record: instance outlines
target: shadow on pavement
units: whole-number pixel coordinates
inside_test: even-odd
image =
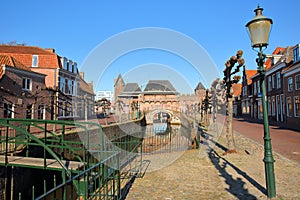
[[[226,171],[226,167],[228,166],[235,170],[238,174],[242,176],[248,181],[255,187],[264,194],[267,195],[266,189],[243,171],[241,170],[233,164],[218,154],[209,143],[205,142],[205,144],[203,141],[202,145],[207,145],[208,149],[207,150],[208,156],[210,159],[212,163],[219,172],[221,177],[225,178],[225,183],[229,185],[229,189],[225,189],[235,196],[240,199],[257,199],[256,197],[249,193],[247,189],[244,188],[245,182],[244,182],[239,178],[235,179]],[[215,141],[211,138],[209,134],[204,131],[200,135],[208,141],[212,142],[212,144],[219,148],[223,151],[226,152],[228,149],[221,144]]]
[[[208,154],[209,157],[211,161],[216,168],[219,172],[221,177],[225,178],[225,183],[229,185],[229,189],[225,189],[240,199],[257,199],[257,198],[249,193],[247,189],[244,188],[245,182],[244,182],[239,178],[235,179],[227,172],[226,171],[226,167],[228,166],[235,170],[238,174],[242,176],[247,180],[255,187],[262,192],[262,193],[266,195],[266,189],[243,171],[241,170],[237,167],[224,158],[219,155],[216,151],[212,149]],[[222,160],[223,162],[220,161]]]
[[[226,171],[226,167],[228,166],[235,170],[238,174],[242,176],[248,181],[255,187],[264,194],[267,195],[266,189],[243,171],[218,154],[214,149],[214,147],[217,147],[221,149],[224,153],[227,152],[228,148],[227,148],[221,144],[215,141],[211,134],[208,133],[202,129],[199,129],[199,133],[202,138],[206,140],[205,141],[201,141],[202,145],[206,146],[206,150],[209,157],[212,163],[219,172],[220,176],[221,176],[225,179],[225,183],[229,185],[229,189],[225,189],[228,191],[239,199],[258,199],[247,191],[249,190],[244,188],[245,182],[240,178],[235,179]]]
[[[214,149],[215,146],[221,149],[225,153],[228,149],[221,144],[215,141],[211,134],[208,134],[207,131],[203,131],[203,129],[200,129],[200,134],[202,138],[206,140],[206,142],[202,141],[202,145],[205,145],[207,148],[207,153],[212,163],[219,172],[221,177],[225,178],[225,183],[229,185],[229,189],[225,189],[235,196],[240,199],[258,199],[247,191],[249,190],[244,188],[245,182],[242,181],[240,177],[235,180],[227,171],[226,173],[226,167],[228,166],[235,170],[238,174],[242,176],[248,181],[255,187],[264,194],[267,195],[267,193],[266,189],[243,171],[218,154]],[[208,143],[211,142],[211,144]]]
[[[126,184],[121,190],[121,200],[125,200],[130,190],[130,189],[132,186],[136,178],[136,176],[133,176]]]
[[[225,183],[230,187],[225,189],[239,199],[251,199],[251,200],[256,199],[258,199],[247,191],[249,190],[244,188],[245,183],[241,178],[237,178],[235,179],[226,171],[226,167],[229,166],[233,167],[232,166],[232,164],[227,161],[223,162],[221,162],[221,160],[222,158],[213,150],[209,152],[208,155],[211,161],[216,168],[219,172],[221,177],[225,178]]]

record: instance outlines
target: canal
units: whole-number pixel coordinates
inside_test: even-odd
[[[145,133],[142,146],[142,154],[143,160],[147,160],[150,164],[147,171],[154,171],[162,168],[170,164],[180,157],[183,153],[191,147],[191,140],[194,130],[193,128],[180,125],[170,125],[166,123],[154,123],[151,125],[147,125],[145,128]]]

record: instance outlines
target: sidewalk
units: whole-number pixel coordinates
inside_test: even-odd
[[[206,140],[202,138],[203,142],[200,149],[187,150],[177,159],[169,165],[158,170],[146,172],[145,176],[140,179],[136,179],[130,189],[126,199],[131,200],[160,199],[158,200],[211,199],[223,199],[227,200],[236,199],[267,199],[265,188],[265,176],[263,158],[263,146],[237,133],[235,133],[235,140],[238,153],[223,155],[226,142],[224,135],[218,138],[216,145],[210,139]],[[277,195],[276,199],[300,199],[300,164],[292,161],[274,152],[275,164],[275,171]],[[166,160],[176,153],[162,154],[144,158],[151,160],[150,166]]]

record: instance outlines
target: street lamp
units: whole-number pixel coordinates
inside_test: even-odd
[[[265,71],[264,65],[266,56],[263,52],[264,49],[267,48],[270,30],[271,30],[272,20],[262,15],[263,8],[258,7],[254,11],[256,15],[253,19],[246,24],[246,26],[248,29],[253,49],[258,49],[258,57],[256,60],[261,81],[260,80],[261,85],[262,99],[263,112],[264,126],[264,158],[266,182],[267,194],[270,199],[276,196],[275,178],[274,171],[274,159],[272,153],[271,137],[270,136],[268,117],[266,99]]]

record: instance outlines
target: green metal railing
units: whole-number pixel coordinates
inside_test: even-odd
[[[44,191],[44,194],[35,198],[33,195],[33,199],[39,200],[42,199],[121,199],[121,194],[119,157],[119,152],[110,152],[111,155],[105,159],[95,164],[89,168],[77,174],[69,179],[65,182],[58,185],[54,184],[54,187],[48,191]],[[76,193],[73,189],[74,185],[79,185],[80,189],[80,193]],[[114,163],[113,167],[110,163]]]
[[[103,135],[101,126],[97,123],[90,122],[41,120],[15,119],[0,119],[0,164],[6,168],[13,166],[61,171],[61,183],[57,183],[56,177],[53,178],[53,189],[47,191],[48,184],[44,180],[44,189],[41,196],[36,199],[46,198],[49,199],[93,199],[95,196],[98,199],[121,199],[121,179],[129,178],[140,174],[142,167],[146,163],[142,162],[142,142],[139,138],[130,136],[116,139],[115,141],[107,141]],[[26,163],[25,160],[33,159],[43,161],[40,165]],[[40,191],[36,192],[33,185],[31,198],[34,199]],[[17,163],[13,161],[16,157],[25,161]],[[33,155],[32,151],[39,151],[40,155]],[[92,132],[97,137],[96,142]],[[56,167],[53,166],[53,162],[57,163]],[[23,196],[19,194],[19,200]]]

